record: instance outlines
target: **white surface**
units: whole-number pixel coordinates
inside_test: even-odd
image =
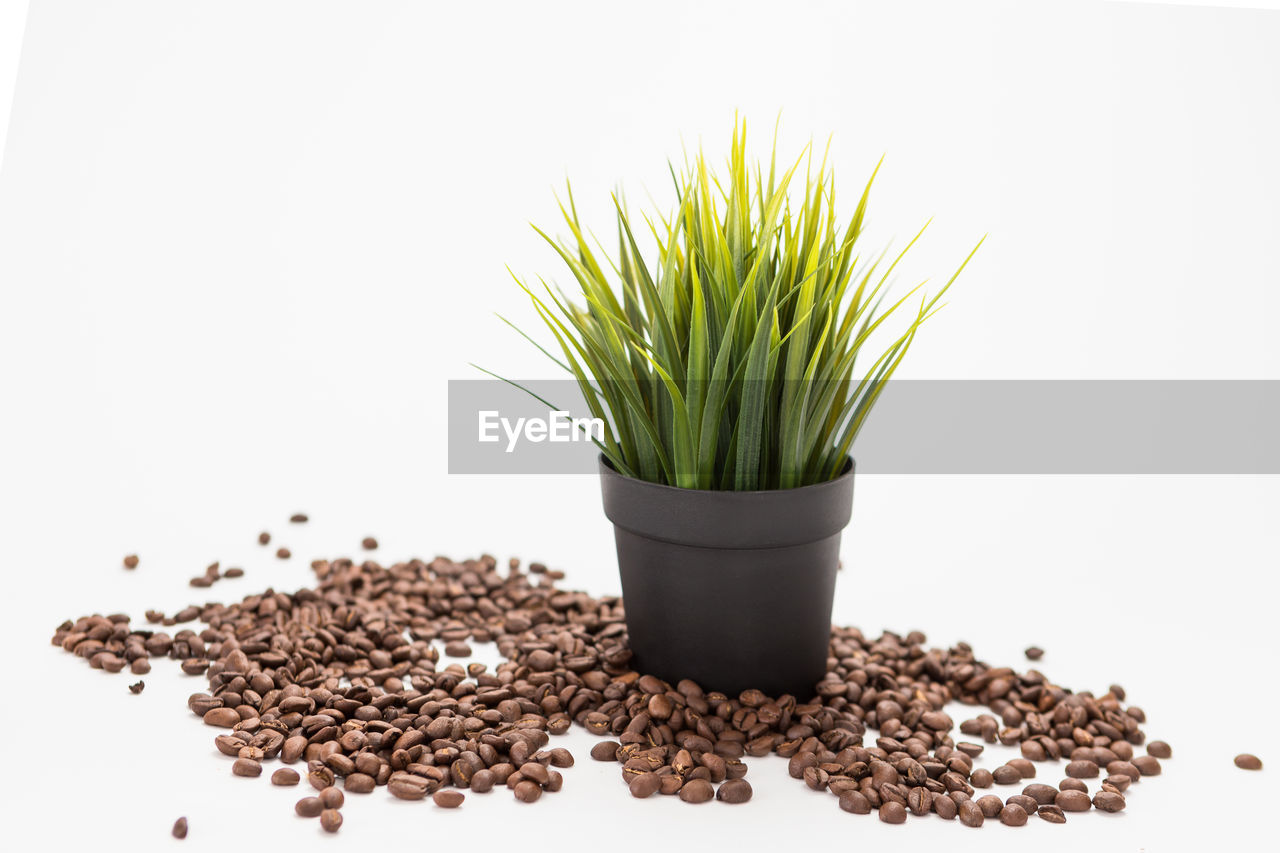
[[[1276,12],[1121,5],[808,5],[782,16],[718,4],[612,12],[597,4],[442,10],[411,3],[64,3],[33,3],[0,188],[0,534],[9,564],[4,641],[19,653],[7,675],[36,705],[2,703],[11,771],[0,775],[7,847],[30,849],[55,832],[59,848],[150,849],[166,846],[173,818],[190,817],[189,849],[321,843],[346,850],[413,837],[420,846],[523,831],[585,850],[609,838],[626,850],[679,839],[765,850],[794,838],[919,849],[942,842],[1006,849],[1196,850],[1231,835],[1243,850],[1266,846],[1271,816],[1253,805],[1222,821],[1196,799],[1209,786],[1257,805],[1275,798],[1274,768],[1252,776],[1231,766],[1234,753],[1253,750],[1274,765],[1264,725],[1243,720],[1276,708],[1274,604],[1280,481],[1261,478],[860,478],[835,615],[869,630],[923,628],[936,643],[968,639],[989,662],[1016,664],[1030,642],[1050,650],[1040,668],[1067,687],[1099,691],[1118,680],[1176,752],[1163,777],[1139,784],[1126,814],[972,831],[932,818],[896,828],[847,814],[788,778],[779,762],[753,761],[751,807],[631,801],[612,767],[591,763],[581,734],[564,792],[524,809],[500,791],[449,813],[376,795],[349,799],[344,830],[332,839],[290,813],[298,792],[235,777],[182,701],[202,683],[158,660],[142,696],[46,643],[58,621],[87,612],[131,612],[306,583],[309,558],[351,551],[371,532],[389,556],[492,553],[544,559],[570,572],[569,583],[598,592],[616,590],[610,540],[593,479],[461,479],[444,475],[444,379],[471,376],[467,360],[526,375],[552,375],[490,311],[529,317],[505,271],[560,273],[526,222],[553,223],[552,188],[569,172],[584,216],[607,233],[607,191],[621,179],[638,206],[647,186],[664,199],[663,157],[700,138],[718,157],[736,107],[748,115],[760,144],[780,108],[786,149],[829,133],[846,200],[882,152],[889,154],[874,202],[872,244],[937,218],[908,275],[943,275],[981,232],[993,235],[904,370],[926,377],[1280,377],[1280,351],[1270,330],[1280,304],[1278,62]],[[184,581],[214,558],[249,572],[194,596]],[[264,526],[297,555],[282,565],[254,543]],[[314,516],[305,529],[284,522],[298,508]],[[1225,725],[1211,689],[1234,701]],[[144,560],[135,574],[118,567],[132,550]]]

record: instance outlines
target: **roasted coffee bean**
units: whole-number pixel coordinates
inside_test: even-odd
[[[1034,763],[1024,758],[1015,758],[1008,761],[1007,765],[1016,769],[1024,779],[1034,778],[1036,775],[1036,769]]]
[[[258,541],[260,545],[266,545],[270,543],[271,539],[269,532],[263,531],[258,535]]]
[[[716,793],[716,799],[727,803],[734,804],[744,803],[750,800],[753,792],[750,783],[743,779],[727,780],[720,785]]]
[[[907,813],[905,808],[901,803],[895,802],[886,802],[881,805],[879,809],[879,817],[882,822],[893,824],[901,824],[906,821]]]
[[[233,774],[242,777],[256,777],[260,775],[262,771],[262,766],[259,761],[247,758],[239,758],[233,763],[232,770]]]
[[[1171,746],[1166,742],[1157,740],[1149,742],[1146,746],[1147,754],[1158,759],[1167,759],[1171,757],[1172,753]]]
[[[320,815],[320,825],[325,832],[332,833],[337,833],[343,822],[343,817],[339,810],[332,808],[325,808]]]
[[[1009,826],[1022,826],[1026,824],[1028,819],[1028,814],[1021,806],[1012,804],[1004,805],[999,813],[999,818],[1002,823]]]
[[[244,569],[237,567],[230,567],[224,573],[224,577],[232,579],[242,577],[244,574]]]
[[[989,788],[994,782],[994,777],[991,771],[981,768],[974,771],[971,776],[969,782],[974,788]]]
[[[993,818],[998,816],[1005,803],[1000,797],[993,795],[985,795],[976,801],[984,816],[988,818]]]
[[[357,772],[345,776],[343,782],[343,787],[346,792],[361,794],[371,793],[376,788],[376,782],[375,777],[364,773]]]
[[[392,795],[400,799],[411,800],[421,800],[427,795],[429,785],[427,779],[402,773],[391,776],[387,783],[387,788]]]
[[[934,812],[940,817],[946,820],[951,820],[956,818],[958,809],[956,801],[949,796],[944,794],[935,792],[933,795],[932,806]]]
[[[1253,754],[1239,754],[1234,759],[1235,765],[1239,768],[1249,770],[1262,770],[1262,760]]]
[[[839,807],[843,810],[855,814],[869,814],[871,810],[871,804],[865,795],[857,791],[850,791],[839,797]]]
[[[970,827],[979,827],[983,825],[986,815],[984,810],[973,800],[963,800],[957,806],[957,810],[959,819],[963,825]]]
[[[298,801],[295,805],[295,812],[302,817],[318,817],[325,807],[323,805],[318,797],[306,797]]]
[[[1114,774],[1107,776],[1104,780],[1104,784],[1111,786],[1121,793],[1130,787],[1132,780],[1128,775]],[[1087,791],[1087,788],[1081,788],[1080,790]]]
[[[1005,804],[1008,805],[1012,804],[1021,808],[1030,816],[1036,812],[1040,805],[1035,799],[1024,794],[1018,794],[1008,797]]]
[[[555,767],[566,768],[574,766],[575,761],[571,752],[567,749],[558,747],[550,750],[549,755],[551,765]]]
[[[203,722],[208,725],[224,728],[231,728],[240,722],[240,716],[234,708],[219,707],[215,707],[210,709],[203,714]]]
[[[694,804],[704,803],[712,799],[715,793],[713,786],[709,781],[701,779],[691,779],[683,784],[678,793],[679,798],[684,802]]]
[[[341,789],[331,786],[321,791],[318,796],[322,804],[325,808],[336,809],[341,808],[344,803],[344,796]]]
[[[283,560],[291,559],[291,551],[287,548],[281,547],[276,550],[276,558]]]
[[[1024,653],[1027,659],[1034,661],[1040,660],[1044,654],[1044,650],[1037,646],[1031,646],[1026,649]]]
[[[1052,786],[1038,783],[1026,786],[1023,790],[1023,794],[1032,798],[1040,805],[1044,805],[1053,803],[1059,791]]]
[[[467,643],[459,641],[446,643],[444,651],[446,655],[452,657],[469,657],[472,653],[472,649]]]
[[[135,554],[131,554],[124,557],[123,562],[124,567],[131,570],[136,568],[139,563],[139,557]]]
[[[366,550],[376,550],[378,547],[378,543],[375,537],[369,536],[362,539],[362,547]]]
[[[465,795],[456,791],[441,790],[433,794],[433,802],[439,807],[449,809],[457,808],[465,801]]]
[[[290,786],[297,785],[300,781],[300,776],[295,770],[288,768],[281,768],[273,772],[271,779],[272,784],[279,786]]]
[[[307,515],[303,513],[295,513],[289,519],[291,523],[306,523],[309,519]]]
[[[514,787],[514,795],[517,800],[527,803],[532,803],[537,801],[542,794],[542,788],[536,783],[528,780],[524,780],[517,783]]]
[[[129,685],[129,691],[135,695],[139,694],[145,689],[145,683],[140,680],[133,684]]]
[[[933,794],[927,789],[923,787],[912,787],[907,795],[907,807],[914,815],[923,816],[927,814],[932,810],[933,802]]]
[[[1122,794],[1116,792],[1100,791],[1092,798],[1092,804],[1095,809],[1106,812],[1118,812],[1124,809],[1126,804],[1125,799]]]
[[[336,777],[332,770],[326,766],[321,765],[310,769],[307,779],[310,785],[316,790],[321,791],[334,785]]]
[[[1096,778],[1099,774],[1099,767],[1095,762],[1087,760],[1076,760],[1070,762],[1066,765],[1065,772],[1068,777],[1080,779],[1089,778]]]
[[[1131,762],[1137,768],[1143,777],[1156,776],[1161,774],[1162,768],[1159,761],[1156,757],[1149,755],[1135,757]]]
[[[992,773],[993,780],[996,784],[1005,785],[1011,785],[1020,783],[1023,778],[1017,769],[1006,764],[996,768]]]
[[[180,817],[173,823],[172,832],[173,837],[180,840],[186,838],[188,833],[188,822],[186,817]]]
[[[1049,823],[1062,824],[1066,823],[1066,818],[1062,809],[1055,805],[1042,805],[1037,811],[1037,815]]]
[[[1066,812],[1077,812],[1088,811],[1091,806],[1090,798],[1087,793],[1073,790],[1059,791],[1053,803]]]

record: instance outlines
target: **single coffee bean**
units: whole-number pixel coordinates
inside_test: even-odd
[[[123,562],[124,567],[131,570],[136,568],[139,563],[139,557],[135,554],[131,554],[124,557]]]
[[[188,833],[188,822],[186,817],[180,817],[173,823],[172,832],[173,837],[180,840],[186,838]]]
[[[276,554],[277,558],[283,560],[291,559],[291,551],[287,548],[281,547],[277,549]]]
[[[686,803],[697,804],[704,803],[712,799],[715,793],[713,786],[709,781],[702,779],[691,779],[683,784],[678,793],[679,798]]]
[[[323,806],[330,809],[340,809],[344,803],[344,796],[342,790],[334,786],[330,786],[321,791],[318,796]]]
[[[1034,661],[1040,660],[1044,656],[1044,651],[1042,648],[1035,646],[1031,646],[1026,649],[1024,653],[1027,659]]]
[[[1006,825],[1011,826],[1022,826],[1026,824],[1028,819],[1028,814],[1022,807],[1012,804],[1004,805],[999,814],[1000,821]]]
[[[343,817],[339,810],[331,808],[325,808],[320,815],[320,825],[325,832],[332,833],[336,833],[340,828],[343,822]]]
[[[983,825],[985,818],[985,812],[974,800],[964,800],[957,805],[958,816],[962,824],[969,827],[979,827]]]
[[[513,789],[515,798],[521,802],[530,803],[536,802],[540,797],[542,793],[542,788],[535,782],[528,780],[524,780],[517,783]]]
[[[262,771],[262,766],[259,761],[247,758],[239,758],[233,763],[232,768],[233,774],[242,777],[256,777],[260,775]]]
[[[318,797],[306,797],[298,801],[295,805],[295,811],[299,816],[309,818],[314,817],[318,817],[324,808]]]
[[[1122,794],[1114,792],[1100,791],[1092,798],[1092,804],[1095,809],[1106,812],[1118,812],[1124,809],[1126,804],[1125,799]]]
[[[590,751],[590,754],[593,759],[599,761],[616,761],[617,750],[619,745],[613,741],[602,741],[595,744]]]
[[[141,693],[145,687],[145,683],[140,680],[133,684],[129,685],[129,690],[132,694],[136,695]]]
[[[1088,811],[1091,807],[1091,802],[1087,793],[1073,790],[1059,791],[1053,803],[1066,812],[1077,812]]]
[[[357,794],[365,794],[370,793],[376,788],[376,781],[374,777],[364,773],[357,772],[347,775],[344,779],[344,791]]]
[[[490,792],[495,785],[495,777],[492,771],[488,769],[482,769],[474,773],[471,779],[470,788],[474,793],[482,794]]]
[[[203,714],[203,722],[207,725],[224,728],[231,728],[240,722],[240,716],[234,708],[220,707],[216,707],[210,709]]]
[[[1132,781],[1129,776],[1117,774],[1113,774],[1106,777],[1104,781],[1104,785],[1109,785],[1120,792],[1127,790]]]
[[[868,814],[871,810],[871,805],[868,799],[861,793],[857,791],[850,791],[839,797],[839,807],[843,810],[855,814]]]
[[[1007,765],[1016,769],[1024,779],[1035,778],[1036,774],[1036,768],[1033,762],[1024,758],[1015,758],[1008,761]]]
[[[460,641],[446,643],[444,651],[446,655],[452,657],[469,657],[472,653],[472,649],[467,643]]]
[[[915,816],[923,816],[928,814],[932,810],[933,802],[933,794],[926,788],[920,786],[911,788],[907,795],[907,807]]]
[[[308,772],[308,781],[311,786],[319,792],[334,785],[336,777],[332,770],[326,766],[322,765],[315,767]]]
[[[998,816],[1005,804],[1000,797],[993,795],[985,795],[976,801],[978,806],[981,810],[984,817],[991,818]]]
[[[378,543],[375,537],[369,536],[362,539],[362,547],[366,550],[376,550],[378,547]]]
[[[272,784],[279,786],[291,786],[299,784],[300,780],[300,776],[297,771],[290,768],[281,768],[273,772],[271,779]]]
[[[1022,776],[1018,770],[1008,765],[1003,765],[997,768],[991,773],[995,784],[1006,785],[1016,784],[1022,781]]]
[[[295,513],[289,519],[291,523],[306,523],[309,519],[307,515],[303,513]]]
[[[907,813],[906,809],[902,804],[895,801],[890,801],[882,804],[879,809],[879,817],[882,822],[893,824],[901,824],[906,821]]]
[[[1237,767],[1243,769],[1256,771],[1262,769],[1262,760],[1253,754],[1241,754],[1234,757],[1234,762]]]
[[[260,545],[266,545],[270,543],[271,539],[269,532],[263,531],[258,536],[258,541]]]
[[[990,788],[994,782],[994,777],[991,771],[984,768],[980,768],[972,772],[969,781],[974,788]]]
[[[1060,782],[1058,788],[1061,790],[1075,790],[1084,792],[1088,792],[1088,785],[1083,780],[1072,778],[1068,778]]]
[[[1147,754],[1158,759],[1169,759],[1172,755],[1172,747],[1166,742],[1157,740],[1149,742],[1146,746]]]
[[[1095,762],[1087,760],[1076,760],[1068,763],[1064,771],[1068,777],[1080,779],[1089,778],[1096,778],[1099,774],[1099,767]]]
[[[459,807],[465,799],[465,794],[455,791],[442,790],[433,794],[433,801],[438,807],[450,809]]]
[[[237,567],[230,567],[224,573],[224,577],[232,579],[242,577],[244,574],[244,569]]]
[[[936,791],[933,796],[932,805],[933,811],[940,817],[945,820],[951,820],[956,818],[958,809],[956,802],[949,796]]]
[[[1060,824],[1066,823],[1066,817],[1062,809],[1055,805],[1050,804],[1042,805],[1037,811],[1037,815],[1049,823]]]
[[[1059,790],[1052,786],[1040,783],[1036,783],[1026,786],[1023,790],[1023,794],[1032,798],[1040,805],[1044,805],[1053,803]]]
[[[1131,763],[1136,766],[1143,777],[1156,776],[1161,774],[1162,768],[1158,759],[1152,755],[1136,756]]]
[[[744,803],[750,800],[753,792],[750,783],[743,779],[724,781],[719,787],[716,793],[716,799],[727,803],[734,804]]]
[[[1014,805],[1020,807],[1029,816],[1035,813],[1041,805],[1033,798],[1023,794],[1009,796],[1006,801],[1006,805]]]
[[[1131,781],[1137,782],[1143,774],[1136,765],[1128,761],[1119,760],[1111,762],[1106,765],[1106,772],[1110,775],[1123,775],[1129,777]]]

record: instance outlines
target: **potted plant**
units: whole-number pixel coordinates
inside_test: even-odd
[[[682,169],[672,168],[677,198],[671,213],[637,221],[615,195],[618,257],[607,259],[579,221],[570,190],[562,210],[571,238],[563,243],[543,234],[575,277],[581,301],[544,285],[537,291],[520,281],[554,338],[594,417],[608,423],[599,459],[605,515],[613,522],[630,641],[636,668],[674,683],[685,678],[732,695],[748,687],[806,698],[825,672],[841,531],[850,519],[854,470],[851,447],[882,390],[958,273],[934,294],[913,299],[921,285],[887,303],[890,274],[920,233],[888,264],[858,253],[872,175],[847,225],[837,228],[833,179],[825,157],[799,188],[796,175],[808,152],[783,172],[777,168],[776,139],[767,172],[747,165],[745,125],[735,123],[727,173],[716,176],[701,153]],[[866,367],[863,345],[900,312],[910,316]]]

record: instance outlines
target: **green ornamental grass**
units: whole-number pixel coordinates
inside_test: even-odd
[[[805,176],[802,196],[795,191],[800,163],[812,164],[809,147],[786,171],[778,172],[776,136],[766,175],[758,162],[752,174],[747,162],[745,123],[735,123],[727,173],[717,176],[701,153],[681,171],[670,167],[678,199],[671,215],[632,217],[615,194],[619,249],[614,259],[582,228],[570,188],[561,209],[572,239],[563,242],[537,231],[554,247],[577,281],[579,302],[544,282],[536,289],[517,279],[557,342],[563,360],[520,333],[575,377],[592,415],[608,424],[600,450],[619,472],[648,481],[693,489],[747,490],[784,489],[826,481],[842,474],[853,444],[884,387],[902,361],[921,325],[940,309],[939,301],[969,260],[932,296],[920,294],[923,282],[895,300],[887,300],[892,271],[923,233],[924,228],[886,265],[887,253],[864,259],[858,251],[874,170],[846,227],[836,225],[834,179],[824,155],[816,173]],[[867,340],[895,314],[906,319],[882,352],[863,355]]]

